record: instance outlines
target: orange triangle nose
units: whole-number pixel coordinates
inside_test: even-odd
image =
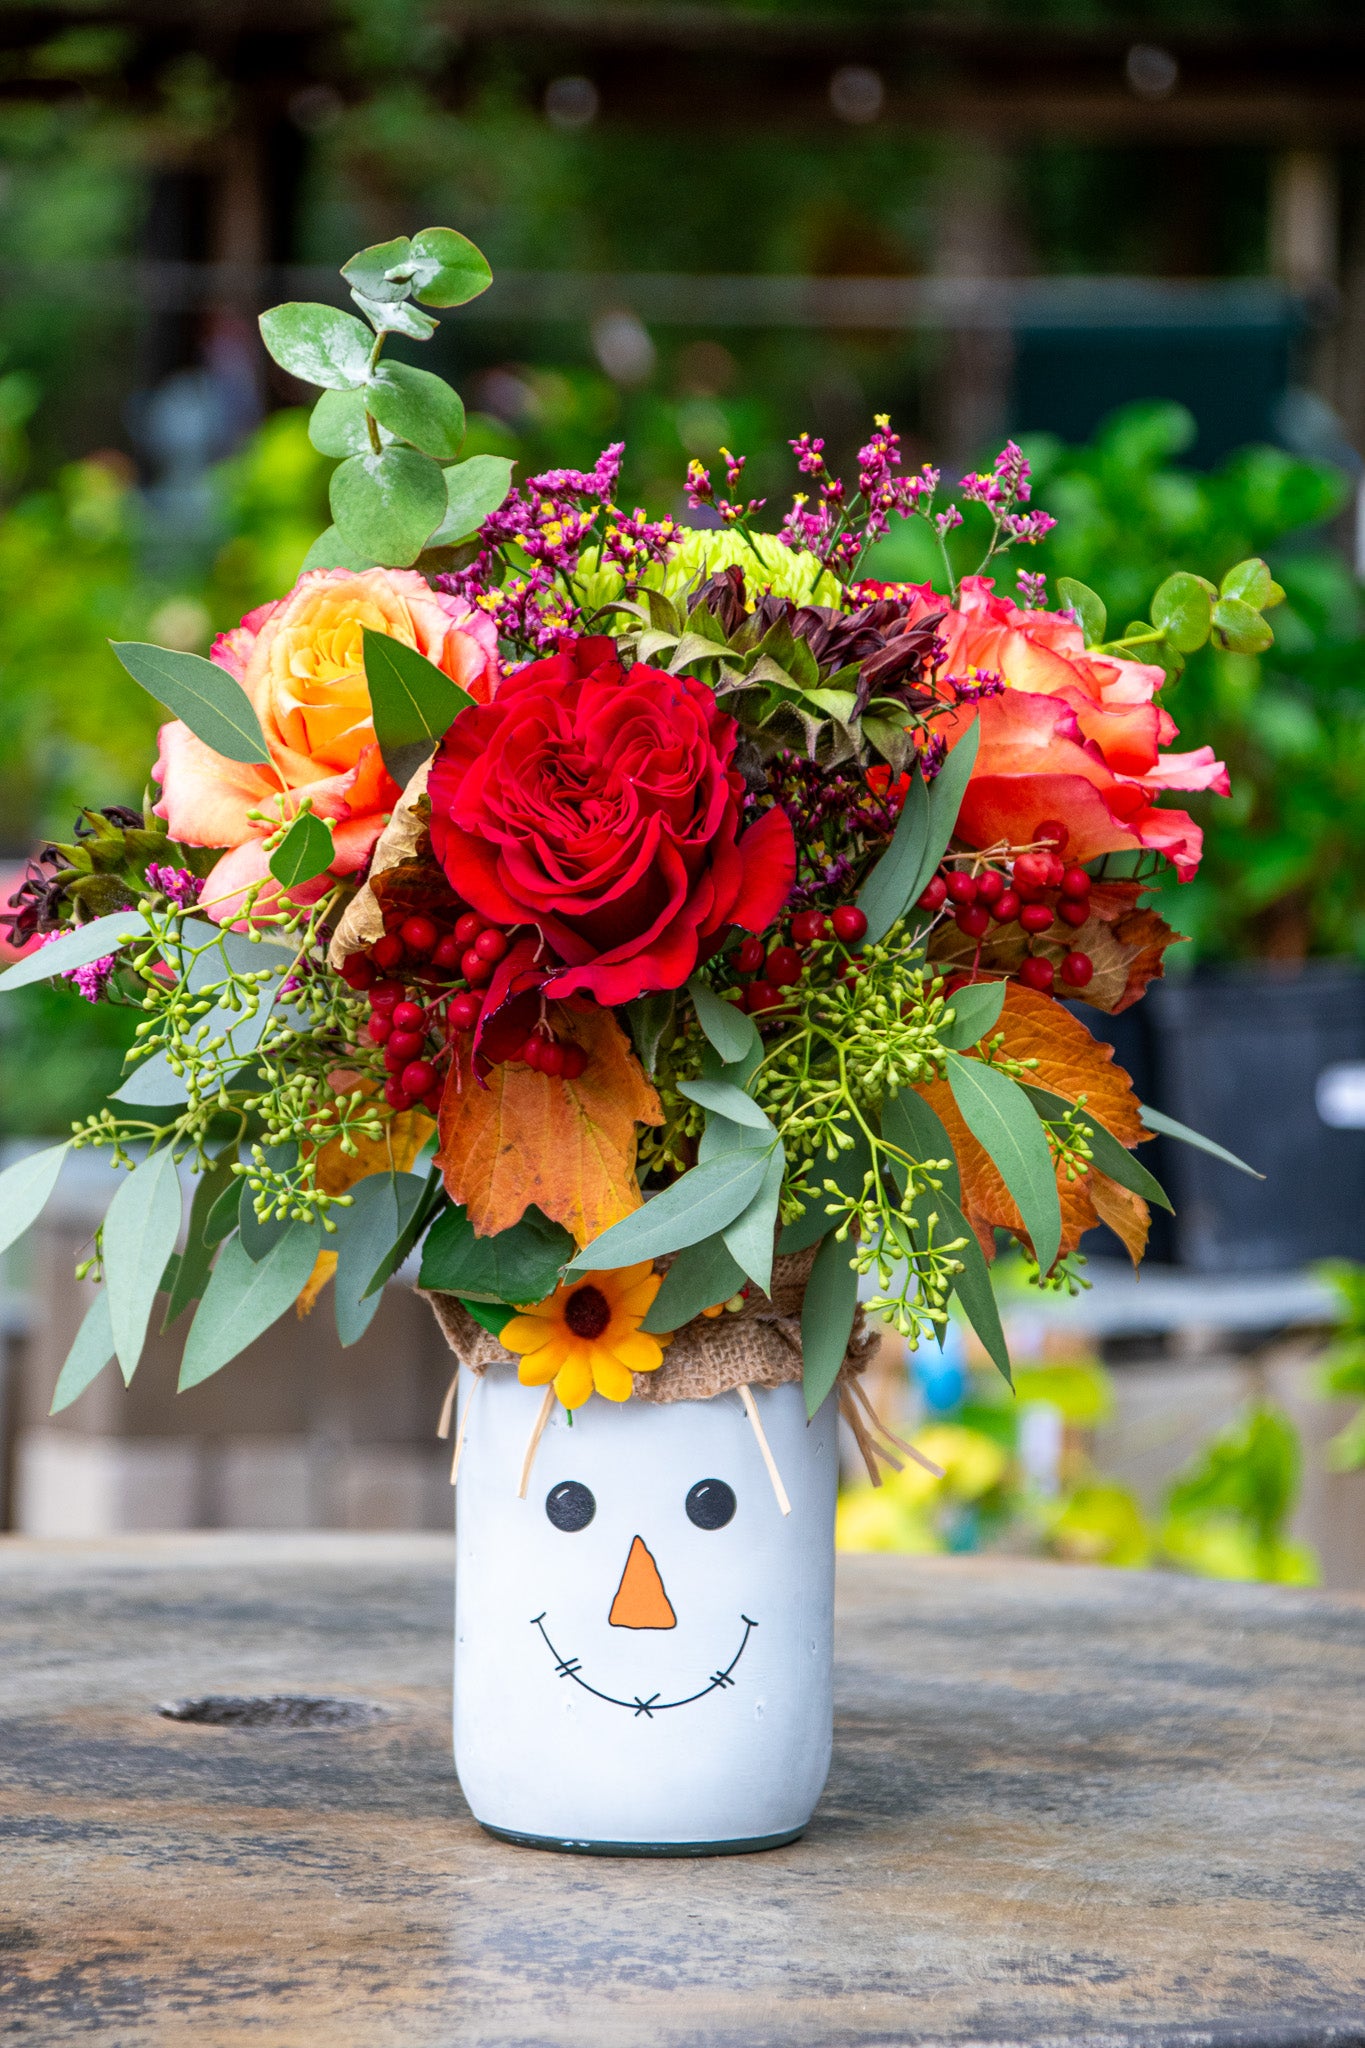
[[[676,1627],[676,1616],[667,1596],[656,1563],[638,1533],[633,1540],[624,1571],[609,1613],[609,1625],[634,1629],[670,1629]]]

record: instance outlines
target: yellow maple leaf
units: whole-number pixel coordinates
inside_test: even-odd
[[[663,1123],[659,1100],[609,1009],[551,1003],[546,1016],[557,1036],[579,1043],[588,1058],[583,1074],[575,1080],[546,1076],[518,1062],[494,1066],[481,1086],[472,1069],[471,1040],[462,1036],[455,1041],[451,1074],[441,1099],[439,1160],[450,1197],[463,1205],[478,1235],[491,1235],[514,1225],[532,1203],[584,1244],[637,1207],[641,1200],[635,1169],[638,1125]]]

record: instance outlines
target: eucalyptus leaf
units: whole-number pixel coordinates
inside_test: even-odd
[[[964,1241],[953,1256],[962,1263],[963,1271],[954,1278],[953,1289],[981,1343],[1008,1384],[1013,1386],[1011,1362],[988,1264],[973,1228],[955,1201],[942,1191],[927,1197],[938,1214],[942,1228],[940,1242]]]
[[[732,1255],[722,1234],[717,1233],[680,1252],[669,1268],[654,1301],[642,1321],[641,1328],[650,1334],[665,1334],[679,1329],[703,1312],[732,1298],[745,1284],[745,1272]]]
[[[676,997],[673,991],[648,993],[635,999],[626,1006],[626,1016],[637,1055],[646,1073],[653,1077],[661,1044],[672,1028],[676,1005]]]
[[[1060,1252],[1062,1221],[1054,1164],[1037,1111],[1017,1083],[986,1063],[951,1052],[946,1054],[947,1077],[956,1103],[969,1129],[995,1165],[1019,1211],[1041,1273],[1049,1273]]]
[[[954,745],[929,788],[929,830],[923,865],[909,899],[913,902],[922,891],[937,868],[953,837],[967,786],[979,752],[981,727],[978,717]]]
[[[197,1176],[186,1233],[186,1240],[169,1294],[162,1330],[167,1331],[191,1304],[202,1296],[211,1269],[213,1249],[204,1237],[209,1218],[217,1201],[227,1188],[238,1186],[237,1178],[230,1173],[236,1149],[229,1147],[224,1149],[205,1172]]]
[[[1258,654],[1269,648],[1274,642],[1273,629],[1257,610],[1240,598],[1221,598],[1213,608],[1212,619],[1216,643],[1227,650],[1238,654]]]
[[[754,1021],[735,1005],[723,1000],[700,978],[695,977],[687,983],[687,992],[693,1003],[699,1025],[707,1039],[727,1064],[738,1062],[761,1040]]]
[[[1081,628],[1085,644],[1089,648],[1103,644],[1107,622],[1107,611],[1102,599],[1090,588],[1076,579],[1068,577],[1058,577],[1056,586],[1063,605],[1074,613]]]
[[[526,1306],[537,1304],[554,1292],[562,1270],[575,1253],[573,1236],[532,1205],[517,1224],[490,1237],[477,1237],[463,1209],[454,1205],[437,1217],[424,1242],[419,1285],[428,1290],[455,1293],[463,1298]]]
[[[419,1174],[381,1172],[366,1177],[351,1187],[352,1203],[347,1210],[334,1212],[339,1228],[330,1243],[339,1257],[333,1285],[334,1316],[342,1347],[356,1343],[370,1324],[382,1298],[382,1287],[369,1294],[369,1282],[402,1234],[405,1224],[418,1209],[424,1192],[424,1179]]]
[[[875,944],[884,938],[915,900],[915,885],[923,866],[929,831],[929,794],[919,769],[916,764],[890,843],[862,885],[856,902],[868,920],[866,943]]]
[[[442,471],[446,500],[441,522],[427,544],[433,548],[454,546],[473,535],[488,517],[501,506],[511,489],[513,463],[507,458],[485,454],[473,456]]]
[[[1222,579],[1219,592],[1221,598],[1241,600],[1257,611],[1264,610],[1272,601],[1272,594],[1275,588],[1268,565],[1261,559],[1253,557],[1240,562],[1229,569]]]
[[[860,1198],[872,1163],[871,1149],[862,1130],[852,1125],[853,1144],[850,1149],[838,1152],[831,1162],[820,1152],[813,1163],[809,1176],[817,1188],[802,1216],[784,1227],[778,1246],[780,1255],[789,1255],[807,1249],[838,1224],[839,1214],[831,1216],[827,1204],[833,1199],[821,1188],[824,1180],[832,1180],[840,1191],[851,1199]]]
[[[152,1307],[166,1263],[175,1249],[181,1221],[181,1189],[170,1145],[149,1155],[124,1179],[114,1195],[102,1227],[102,1260],[114,1348],[126,1383],[131,1380],[143,1348]]]
[[[702,1079],[695,1081],[678,1083],[680,1093],[709,1111],[771,1137],[776,1134],[768,1116],[744,1090],[727,1081]]]
[[[329,868],[335,855],[331,828],[314,812],[301,812],[290,825],[282,841],[269,858],[270,873],[283,887],[290,888],[316,878]]]
[[[351,288],[378,302],[401,300],[410,294],[412,283],[411,244],[407,236],[399,236],[382,243],[370,246],[350,258],[341,268],[341,274]]]
[[[1173,1213],[1173,1205],[1159,1182],[1123,1144],[1085,1107],[1078,1112],[1090,1130],[1089,1141],[1094,1168],[1127,1189]],[[1022,1087],[1041,1115],[1049,1120],[1065,1117],[1073,1106],[1067,1098],[1024,1081]]]
[[[411,267],[413,294],[421,303],[445,308],[463,305],[483,293],[493,281],[488,261],[470,240],[452,229],[439,227],[422,230],[410,240],[407,262]]]
[[[722,1235],[726,1246],[736,1262],[764,1294],[771,1294],[773,1262],[780,1196],[785,1168],[784,1149],[779,1145],[771,1154],[763,1183],[746,1209],[723,1230]]]
[[[242,1176],[230,1174],[230,1164],[220,1193],[216,1195],[210,1207],[202,1228],[203,1242],[210,1250],[237,1229],[241,1191],[245,1183]],[[220,1159],[228,1158],[230,1154],[223,1154]]]
[[[89,1306],[59,1375],[53,1395],[49,1413],[54,1416],[69,1407],[115,1357],[107,1288],[100,1286]]]
[[[415,450],[394,445],[377,454],[353,456],[341,463],[331,476],[329,492],[332,514],[341,539],[349,546],[390,567],[409,567],[442,519],[446,508],[445,473],[428,457]]]
[[[359,571],[376,566],[375,558],[367,552],[353,548],[343,541],[336,526],[328,526],[309,548],[301,565],[301,573],[314,569],[338,567]]]
[[[832,1233],[822,1241],[811,1272],[802,1309],[801,1331],[805,1404],[808,1417],[813,1418],[832,1389],[847,1352],[857,1306],[857,1276],[851,1264],[852,1249],[849,1243],[840,1243]]]
[[[284,370],[303,381],[335,390],[360,386],[368,375],[373,339],[359,320],[337,308],[317,302],[293,302],[273,308],[260,316],[259,326],[267,351]]]
[[[362,1301],[378,1295],[404,1262],[445,1200],[442,1178],[438,1170],[432,1169],[415,1202],[408,1210],[406,1189],[400,1189],[400,1207],[401,1226],[395,1241],[381,1259],[364,1290]]]
[[[178,1385],[182,1392],[208,1379],[240,1353],[293,1305],[314,1269],[321,1233],[318,1224],[296,1222],[260,1262],[252,1262],[238,1238],[230,1238],[221,1249],[186,1341]]]
[[[722,1229],[748,1206],[764,1181],[769,1157],[768,1148],[746,1147],[692,1168],[666,1189],[606,1231],[577,1253],[567,1277],[577,1277],[586,1271],[613,1269],[681,1250]]]
[[[366,407],[381,427],[437,460],[454,460],[465,438],[465,409],[457,393],[440,376],[405,364],[393,361],[380,363],[364,389]]]
[[[131,909],[111,913],[90,923],[74,927],[0,973],[0,993],[50,979],[114,953],[127,942],[145,935],[148,928],[141,914]]]
[[[245,1178],[239,1180],[238,1232],[242,1247],[253,1263],[260,1263],[292,1226],[289,1216],[276,1214],[263,1221],[256,1216],[255,1197]]]
[[[378,334],[399,333],[416,340],[426,341],[435,333],[438,325],[435,319],[404,300],[390,301],[376,300],[353,288],[351,295],[353,301]]]
[[[342,391],[324,391],[313,406],[308,429],[310,442],[322,455],[337,458],[374,452],[367,421],[366,387]],[[392,435],[380,428],[381,446],[392,439]]]
[[[978,1043],[996,1025],[1003,1007],[1006,985],[1004,980],[968,984],[955,991],[948,1001],[953,1014],[953,1021],[939,1032],[941,1043],[951,1049],[962,1051]]]
[[[28,1154],[0,1174],[0,1254],[5,1251],[24,1234],[41,1213],[54,1189],[69,1148],[67,1143]]]
[[[1152,623],[1162,629],[1171,645],[1182,653],[1191,653],[1203,646],[1209,637],[1211,610],[1209,590],[1204,581],[1190,573],[1181,571],[1167,578],[1158,589],[1152,602]]]
[[[405,784],[414,768],[429,754],[460,712],[476,701],[417,650],[391,636],[365,626],[363,630],[364,661],[376,733],[383,758],[395,780]]]
[[[933,1107],[912,1088],[884,1098],[881,1114],[881,1135],[885,1143],[895,1146],[910,1159],[922,1165],[932,1162],[948,1162],[938,1175],[956,1205],[961,1201],[960,1173],[949,1134]],[[908,1170],[894,1157],[891,1162],[892,1173],[903,1195],[908,1184]]]
[[[218,664],[194,654],[164,648],[150,643],[110,642],[114,653],[131,676],[158,702],[179,719],[213,752],[238,763],[269,763],[271,757],[256,713],[242,685]]]
[[[1190,1145],[1256,1179],[1264,1180],[1265,1176],[1232,1153],[1208,1138],[1161,1112],[1140,1102],[1139,1112],[1146,1127],[1152,1131]]]

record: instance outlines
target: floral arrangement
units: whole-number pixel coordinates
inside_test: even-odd
[[[962,515],[933,469],[908,474],[881,418],[846,482],[808,434],[792,443],[802,487],[774,533],[725,450],[723,482],[694,461],[685,484],[693,525],[617,505],[621,452],[515,483],[507,461],[461,457],[464,408],[444,380],[384,353],[392,336],[418,341],[490,282],[487,263],[463,236],[439,228],[363,251],[343,269],[361,318],[325,304],[277,307],[260,324],[277,363],[321,388],[310,434],[331,457],[333,524],[311,549],[294,589],[217,639],[209,658],[138,644],[114,652],[168,712],[144,812],[87,810],[71,843],[41,850],[11,906],[12,965],[0,989],[63,975],[87,997],[140,1012],[125,1079],[102,1111],[0,1177],[0,1241],[35,1219],[70,1148],[103,1147],[126,1172],[79,1275],[100,1283],[56,1390],[62,1408],[114,1358],[132,1376],[160,1292],[167,1325],[191,1311],[180,1384],[202,1382],[294,1305],[306,1312],[329,1285],[343,1344],[364,1332],[386,1281],[420,1247],[422,1287],[453,1298],[566,1405],[630,1398],[683,1327],[769,1291],[775,1254],[812,1256],[800,1318],[806,1401],[812,1414],[841,1372],[861,1292],[914,1345],[941,1332],[954,1298],[1005,1375],[1010,1367],[989,1273],[1001,1234],[1019,1244],[1041,1286],[1074,1286],[1080,1238],[1103,1220],[1139,1259],[1160,1188],[1135,1153],[1154,1130],[1203,1143],[1147,1106],[1062,997],[1116,1013],[1141,997],[1174,934],[1143,899],[1161,863],[1194,874],[1201,833],[1167,792],[1228,789],[1209,748],[1180,753],[1161,694],[1197,645],[1262,646],[1277,589],[1258,560],[1213,585],[1176,574],[1156,593],[1150,617],[1112,639],[1093,592],[1020,571],[1015,597],[998,588],[1004,557],[1047,532],[1015,445],[958,490],[991,513],[992,541],[979,573],[937,589],[867,581],[864,554],[894,516],[924,519],[941,541]]]

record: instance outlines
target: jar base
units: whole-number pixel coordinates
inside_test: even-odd
[[[491,1837],[519,1846],[560,1853],[628,1858],[661,1858],[733,1855],[751,1853],[783,1847],[801,1838],[807,1824],[775,1834],[722,1841],[661,1843],[602,1841],[544,1836],[501,1828],[481,1820],[479,1824]]]

